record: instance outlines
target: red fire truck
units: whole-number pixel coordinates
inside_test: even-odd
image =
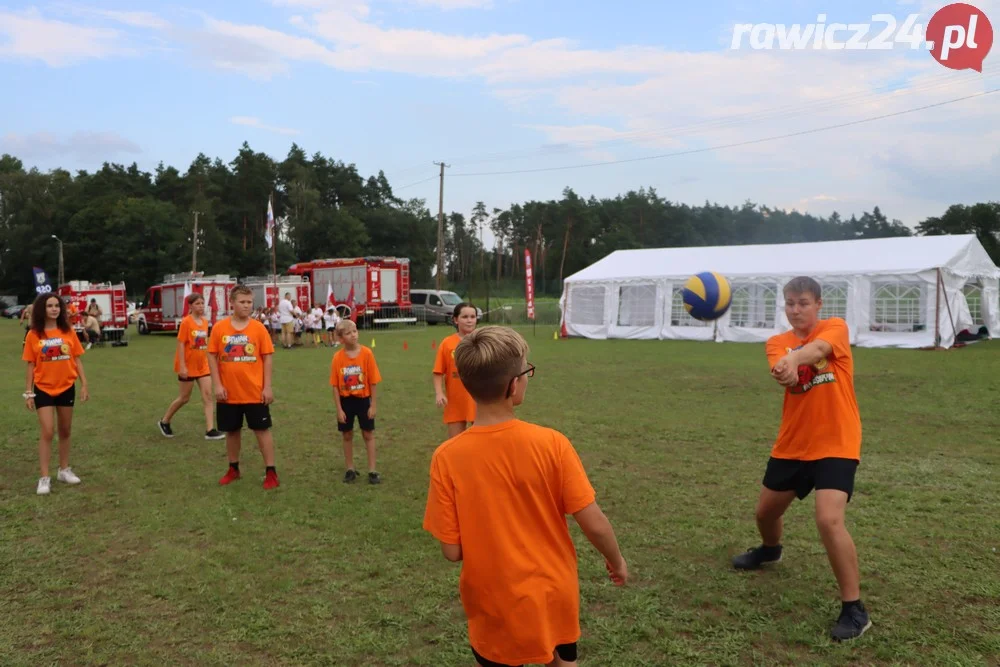
[[[312,302],[326,304],[331,301],[343,314],[356,322],[362,328],[398,323],[415,323],[410,298],[410,260],[405,258],[375,256],[360,258],[321,259],[293,264],[287,273],[307,277],[313,289]]]
[[[312,301],[311,285],[304,276],[252,276],[241,279],[241,283],[252,289],[254,294],[254,307],[277,308],[279,302],[287,292],[292,295],[292,303],[296,305],[304,312],[308,312],[316,302]],[[318,303],[324,303],[325,299],[320,299]]]
[[[102,340],[123,341],[128,325],[128,309],[125,283],[94,283],[78,280],[72,280],[59,286],[57,293],[68,305],[72,304],[79,315],[72,323],[78,331],[82,331],[84,322],[82,317],[93,299],[101,310],[100,323]]]
[[[159,331],[176,331],[185,313],[185,297],[192,293],[199,293],[204,296],[206,304],[206,317],[211,327],[217,321],[230,315],[229,300],[229,292],[237,284],[236,280],[227,275],[206,276],[201,272],[166,275],[161,283],[148,288],[145,300],[139,311],[136,322],[137,330],[141,335]]]

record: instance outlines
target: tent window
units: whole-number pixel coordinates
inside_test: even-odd
[[[847,316],[847,304],[848,286],[844,283],[824,283],[822,286],[822,297],[823,305],[821,311],[822,318],[838,317],[846,320]]]
[[[656,296],[656,289],[654,285],[626,285],[620,287],[619,297],[618,320],[618,326],[635,327],[646,327],[655,325]]]
[[[872,300],[872,319],[869,330],[877,332],[910,332],[921,331],[926,328],[926,320],[924,298],[924,291],[921,285],[902,283],[877,283],[873,285]]]
[[[674,287],[673,290],[670,310],[671,316],[671,326],[678,326],[705,327],[713,326],[713,322],[707,322],[698,320],[690,316],[684,306],[683,299],[683,287]]]
[[[569,291],[568,305],[569,315],[568,320],[577,325],[604,325],[605,288],[601,286],[573,286]]]
[[[982,287],[978,284],[974,283],[970,283],[965,285],[963,289],[973,323],[975,327],[985,326],[982,307]]]
[[[737,327],[764,329],[773,329],[775,325],[775,319],[777,303],[777,287],[771,284],[734,284],[731,309],[731,325]]]

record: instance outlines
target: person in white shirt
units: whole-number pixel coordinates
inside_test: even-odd
[[[323,322],[326,333],[326,344],[332,347],[337,345],[336,337],[334,333],[337,325],[341,319],[333,306],[329,306],[327,311],[323,316]]]
[[[291,294],[286,292],[283,299],[278,303],[278,311],[280,319],[281,329],[281,339],[282,347],[286,349],[291,349],[293,345],[294,324],[296,319],[296,309],[291,300]]]

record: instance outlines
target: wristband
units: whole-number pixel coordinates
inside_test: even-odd
[[[33,398],[37,395],[34,393],[28,393],[26,392],[21,395],[25,399]]]

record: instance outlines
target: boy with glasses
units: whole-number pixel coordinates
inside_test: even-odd
[[[444,557],[453,562],[463,561],[459,590],[468,621],[469,639],[476,662],[485,667],[541,663],[553,666],[576,666],[579,625],[579,587],[576,554],[565,517],[572,514],[591,543],[602,553],[612,581],[621,586],[628,580],[628,570],[610,523],[595,501],[595,493],[571,441],[557,431],[517,420],[513,409],[524,401],[528,381],[536,369],[526,361],[529,346],[515,330],[491,325],[469,333],[455,349],[455,360],[462,383],[477,404],[474,425],[438,447],[432,458],[424,528],[440,541]]]

